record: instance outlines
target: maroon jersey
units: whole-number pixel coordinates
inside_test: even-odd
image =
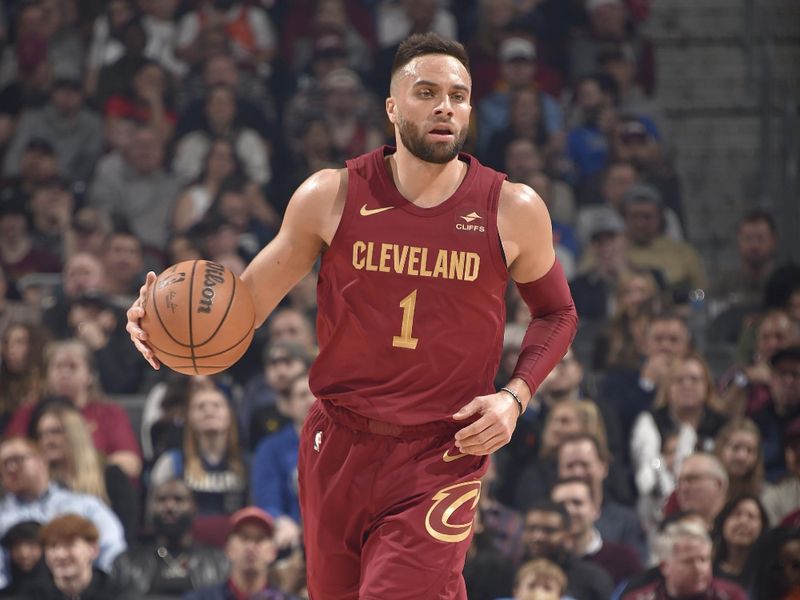
[[[395,149],[385,147],[347,162],[349,182],[343,216],[329,248],[323,253],[317,288],[319,355],[310,372],[311,389],[316,396],[367,417],[400,425],[410,425],[445,420],[474,397],[493,392],[493,382],[500,359],[505,319],[504,293],[508,277],[497,228],[497,206],[504,175],[483,166],[473,157],[462,153],[459,158],[468,164],[467,174],[454,194],[435,208],[419,208],[404,198],[395,187],[384,158]]]

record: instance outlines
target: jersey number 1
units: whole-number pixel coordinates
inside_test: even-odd
[[[415,290],[400,302],[400,306],[403,310],[401,329],[400,336],[393,336],[392,345],[393,347],[409,349],[416,349],[419,340],[412,337],[412,332],[414,315],[417,295],[417,290]]]

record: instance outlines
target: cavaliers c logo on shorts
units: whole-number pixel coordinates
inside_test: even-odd
[[[432,498],[433,504],[426,514],[425,525],[427,531],[435,540],[451,543],[457,543],[467,539],[471,532],[473,524],[473,515],[480,496],[481,484],[478,480],[455,484],[439,490]],[[468,509],[460,511],[460,523],[452,523],[450,520],[459,509],[471,501],[472,501]]]

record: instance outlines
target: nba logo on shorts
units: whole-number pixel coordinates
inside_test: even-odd
[[[314,451],[319,452],[322,441],[322,431],[318,431],[315,433],[314,442],[314,448],[313,446]]]

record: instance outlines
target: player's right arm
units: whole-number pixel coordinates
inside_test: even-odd
[[[295,192],[288,205],[281,228],[277,235],[250,263],[241,277],[253,296],[256,314],[255,325],[260,326],[292,287],[309,273],[324,247],[330,244],[340,221],[346,197],[348,176],[346,169],[325,169],[313,174]],[[159,368],[158,360],[147,343],[147,335],[140,325],[140,321],[144,314],[144,301],[157,276],[151,271],[140,289],[139,297],[127,311],[127,330],[136,348],[155,369]]]

